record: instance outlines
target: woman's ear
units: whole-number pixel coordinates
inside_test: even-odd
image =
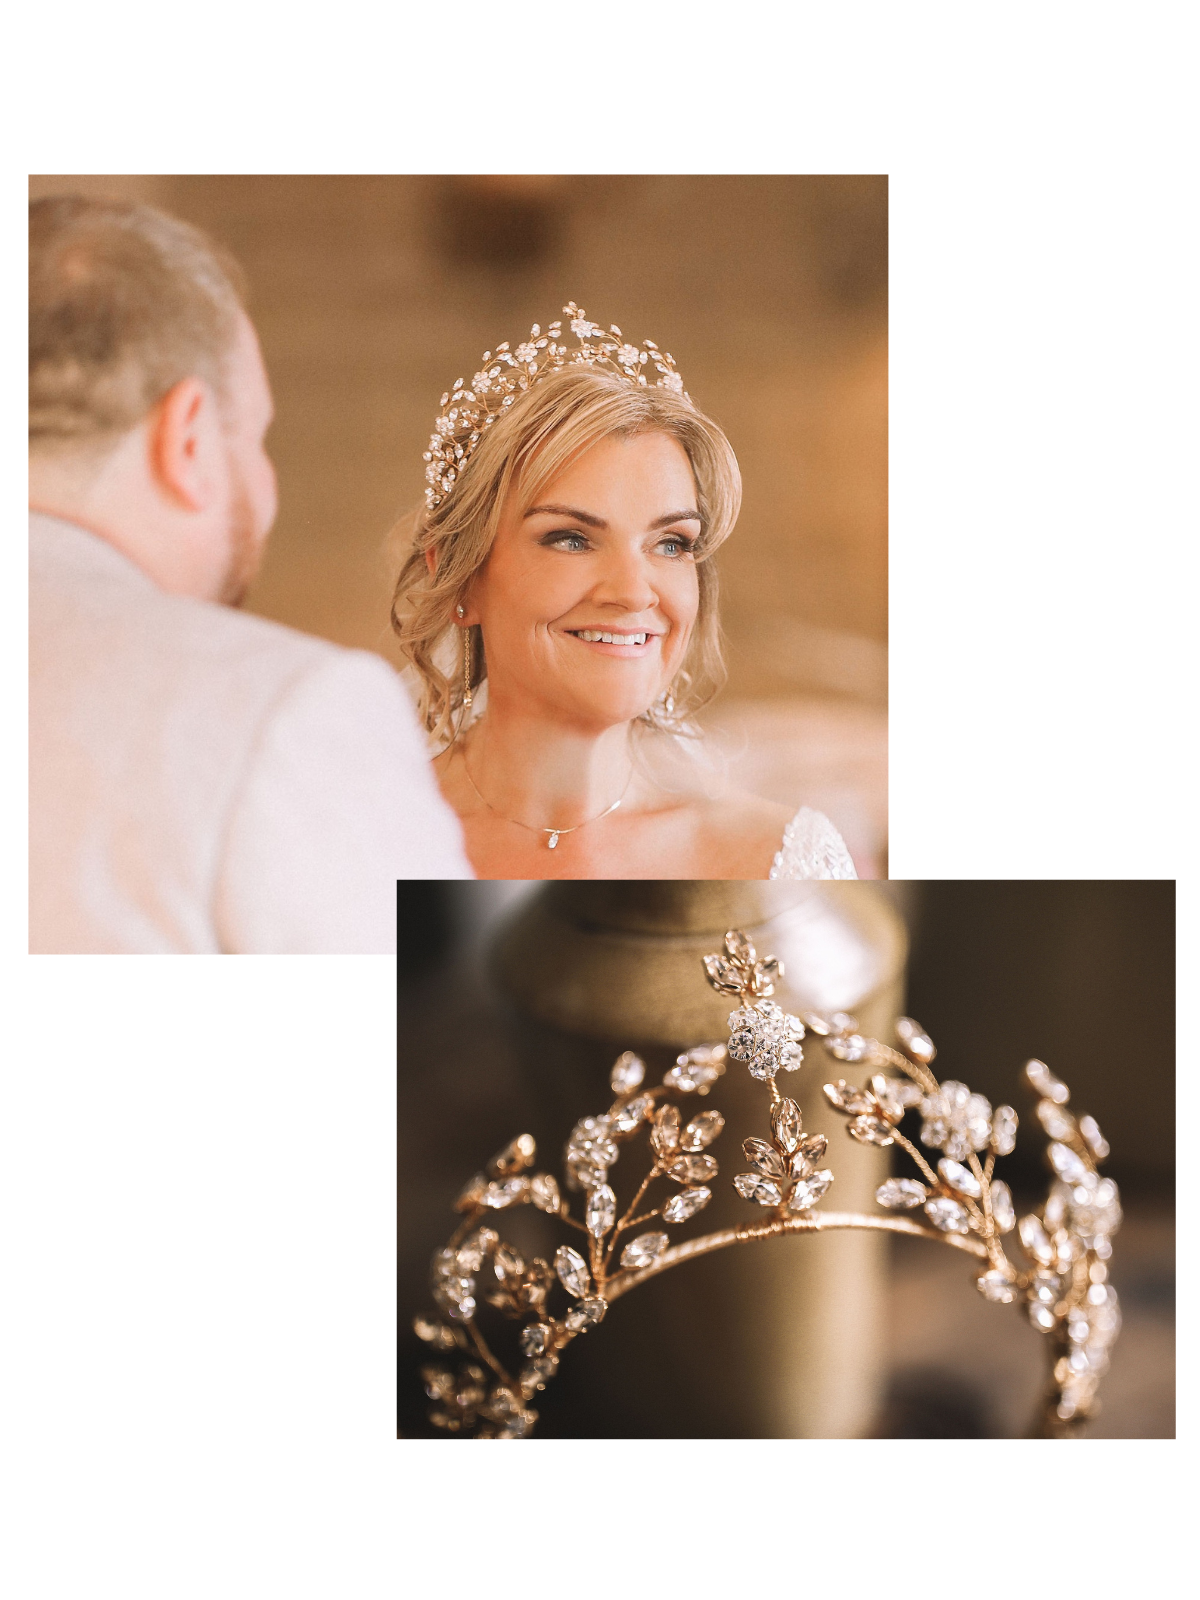
[[[427,568],[431,577],[436,577],[436,559],[432,547],[427,547],[424,553]]]

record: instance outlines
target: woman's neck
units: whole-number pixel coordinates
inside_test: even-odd
[[[632,770],[629,723],[622,723],[593,731],[549,719],[524,715],[493,704],[458,746],[458,758],[465,763],[468,778],[488,806],[502,816],[536,828],[571,828],[600,815],[628,792]]]

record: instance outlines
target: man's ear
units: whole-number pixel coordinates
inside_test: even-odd
[[[207,383],[196,377],[187,377],[173,386],[154,408],[149,418],[148,447],[151,469],[160,488],[189,511],[208,510],[221,492],[226,466],[216,396]]]

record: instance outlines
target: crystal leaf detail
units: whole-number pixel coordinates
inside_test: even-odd
[[[769,1177],[781,1179],[786,1175],[783,1161],[775,1148],[760,1138],[751,1136],[743,1140],[743,1151],[746,1158],[763,1174]]]
[[[601,1238],[609,1232],[614,1225],[616,1214],[616,1204],[614,1191],[606,1184],[590,1191],[587,1199],[585,1220],[588,1231],[596,1238]]]
[[[800,1110],[795,1101],[785,1096],[780,1099],[771,1109],[771,1126],[773,1137],[786,1153],[790,1154],[797,1148],[802,1129],[802,1118]]]
[[[729,957],[735,962],[744,966],[753,966],[757,959],[757,951],[745,933],[739,930],[731,930],[725,934],[724,947]]]
[[[986,1272],[976,1279],[976,1287],[984,1298],[994,1303],[1008,1304],[1016,1298],[1016,1289],[1011,1280],[1001,1271],[993,1269]]]
[[[489,1161],[488,1170],[492,1177],[512,1177],[528,1168],[536,1158],[536,1145],[532,1135],[523,1134],[516,1137]]]
[[[798,1153],[803,1155],[806,1160],[814,1163],[820,1160],[825,1156],[828,1142],[826,1135],[818,1133],[804,1136],[800,1142]]]
[[[1077,1125],[1074,1118],[1070,1113],[1063,1110],[1053,1100],[1045,1099],[1038,1102],[1036,1109],[1038,1119],[1047,1135],[1052,1139],[1070,1141],[1077,1135]]]
[[[838,1079],[835,1083],[823,1085],[823,1091],[830,1103],[838,1110],[851,1115],[869,1113],[875,1110],[875,1099],[868,1091]]]
[[[1080,1116],[1078,1127],[1080,1135],[1097,1160],[1102,1160],[1110,1154],[1110,1146],[1103,1136],[1097,1123],[1093,1117],[1089,1115]]]
[[[911,1081],[876,1073],[871,1078],[871,1089],[890,1120],[899,1122],[905,1110],[920,1103],[923,1091]]]
[[[799,1212],[807,1210],[817,1203],[828,1190],[834,1179],[833,1173],[827,1169],[814,1173],[810,1178],[798,1182],[788,1202],[789,1210]]]
[[[936,1051],[931,1038],[915,1020],[907,1017],[899,1017],[896,1023],[896,1034],[903,1048],[914,1058],[928,1065],[935,1058]]]
[[[701,1114],[688,1123],[681,1136],[681,1145],[684,1151],[694,1152],[702,1150],[714,1141],[723,1128],[725,1119],[719,1111],[709,1110]]]
[[[827,1041],[827,1048],[836,1059],[852,1063],[866,1060],[872,1053],[872,1043],[859,1034],[851,1034],[840,1036],[830,1036]]]
[[[680,1125],[680,1114],[678,1108],[673,1105],[665,1105],[659,1109],[655,1117],[651,1136],[653,1147],[659,1156],[665,1156],[679,1147]]]
[[[560,1281],[569,1294],[577,1298],[587,1295],[590,1289],[590,1276],[587,1265],[581,1256],[570,1247],[560,1245],[555,1256],[555,1267]]]
[[[482,1195],[483,1204],[497,1210],[521,1203],[529,1198],[530,1182],[528,1178],[520,1177],[487,1184]]]
[[[927,1201],[924,1208],[926,1214],[933,1225],[942,1231],[966,1234],[969,1230],[969,1219],[967,1211],[959,1202],[949,1198],[939,1197]]]
[[[617,1058],[610,1075],[610,1083],[613,1091],[619,1095],[628,1093],[640,1086],[645,1078],[645,1062],[632,1051],[626,1051]]]
[[[621,1256],[621,1266],[625,1268],[638,1269],[652,1264],[666,1248],[669,1242],[668,1235],[663,1232],[648,1232],[638,1236],[625,1246]]]
[[[467,1274],[478,1272],[490,1251],[495,1248],[499,1241],[499,1236],[492,1228],[480,1228],[459,1246],[457,1253],[457,1265],[460,1271]]]
[[[684,1093],[697,1092],[704,1095],[725,1069],[726,1045],[720,1044],[708,1046],[697,1046],[678,1056],[675,1064],[664,1077],[664,1087]]]
[[[1002,1234],[1011,1231],[1015,1225],[1015,1211],[1011,1192],[1008,1185],[1001,1180],[993,1180],[990,1189],[990,1201],[992,1215],[997,1231]]]
[[[1015,1109],[1008,1105],[1002,1105],[996,1108],[993,1119],[991,1146],[997,1155],[1005,1156],[1012,1153],[1015,1147],[1018,1118]]]
[[[865,1116],[860,1116],[851,1120],[847,1129],[850,1135],[859,1142],[882,1147],[890,1146],[894,1141],[894,1131],[890,1124],[878,1118]]]
[[[568,1311],[565,1320],[566,1327],[573,1333],[581,1332],[602,1321],[607,1309],[607,1303],[601,1298],[587,1298],[582,1300]]]
[[[781,1203],[782,1197],[781,1191],[776,1184],[757,1174],[739,1174],[734,1179],[734,1187],[742,1198],[764,1205],[776,1206]]]
[[[538,1356],[544,1353],[548,1346],[551,1330],[547,1324],[534,1324],[525,1328],[521,1333],[519,1342],[522,1352],[527,1356]]]
[[[715,953],[703,957],[703,965],[710,984],[721,993],[733,996],[742,993],[743,983],[741,976],[730,962]]]
[[[970,1170],[958,1162],[944,1158],[938,1162],[938,1172],[943,1181],[951,1188],[961,1194],[977,1200],[981,1198],[982,1192],[980,1182]]]
[[[706,1186],[685,1189],[673,1196],[667,1203],[663,1211],[664,1220],[670,1223],[676,1223],[686,1220],[703,1208],[711,1198],[711,1190]]]
[[[1026,1251],[1035,1260],[1043,1264],[1048,1264],[1053,1261],[1055,1253],[1053,1247],[1040,1219],[1032,1214],[1021,1219],[1018,1228],[1019,1236]]]
[[[452,1349],[459,1341],[453,1330],[442,1324],[422,1316],[418,1316],[414,1318],[413,1327],[419,1338],[438,1349]]]
[[[1047,1152],[1050,1162],[1058,1176],[1066,1182],[1072,1184],[1082,1183],[1091,1174],[1086,1164],[1077,1154],[1064,1144],[1058,1142],[1050,1144]]]
[[[754,967],[754,975],[756,986],[761,993],[769,995],[773,992],[774,985],[783,978],[784,970],[782,962],[774,957],[769,957],[756,963]]]
[[[888,1210],[911,1209],[924,1203],[927,1197],[928,1192],[924,1185],[915,1180],[903,1178],[889,1178],[877,1188],[875,1197],[878,1204]]]
[[[669,1176],[681,1183],[692,1184],[704,1183],[714,1178],[718,1171],[718,1164],[712,1156],[702,1153],[682,1156],[671,1163],[668,1169]]]
[[[1028,1082],[1039,1095],[1061,1105],[1066,1103],[1069,1099],[1070,1092],[1067,1086],[1051,1072],[1046,1064],[1034,1058],[1026,1063],[1024,1074]]]
[[[612,1127],[622,1133],[633,1132],[653,1109],[655,1101],[650,1094],[639,1096],[616,1109],[611,1114]]]
[[[559,1214],[561,1210],[561,1196],[556,1179],[550,1174],[542,1173],[534,1176],[530,1181],[530,1197],[535,1207],[549,1214]]]
[[[493,1265],[498,1279],[503,1283],[519,1282],[524,1273],[525,1265],[523,1258],[515,1249],[506,1244],[499,1244],[494,1251]]]

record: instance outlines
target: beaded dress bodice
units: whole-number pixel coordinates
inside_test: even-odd
[[[808,807],[801,807],[785,830],[780,850],[776,854],[768,876],[772,879],[788,880],[817,878],[822,879],[855,879],[857,874],[849,853],[838,831],[824,814]]]

